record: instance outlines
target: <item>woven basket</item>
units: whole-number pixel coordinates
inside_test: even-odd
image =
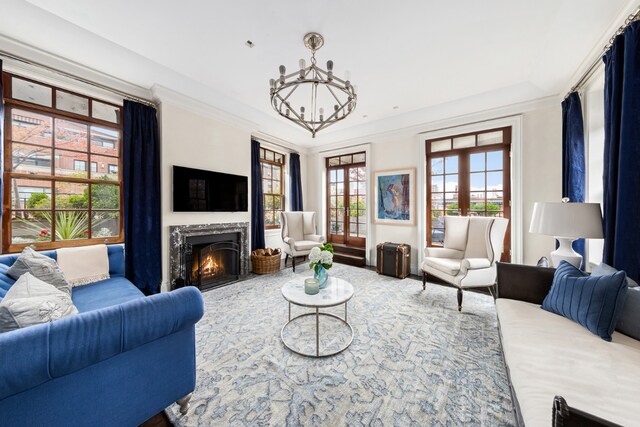
[[[280,269],[281,257],[281,253],[279,249],[274,250],[272,255],[267,255],[263,249],[259,249],[252,252],[251,257],[252,264],[253,268],[253,272],[257,274],[268,274],[278,272]]]

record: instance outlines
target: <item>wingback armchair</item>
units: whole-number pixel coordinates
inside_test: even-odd
[[[285,254],[285,266],[290,255],[292,259],[293,270],[295,273],[295,261],[296,257],[307,256],[313,247],[318,247],[325,243],[325,239],[323,236],[316,234],[316,212],[281,212],[281,218],[283,246]]]
[[[491,287],[495,284],[496,276],[496,264],[500,259],[504,245],[504,239],[508,224],[508,219],[493,217],[464,217],[446,216],[445,221],[444,246],[439,248],[430,247],[426,248],[424,260],[422,264],[423,280],[423,291],[426,287],[428,275],[434,276],[457,287],[458,311],[461,311],[463,295],[462,290],[466,288]]]

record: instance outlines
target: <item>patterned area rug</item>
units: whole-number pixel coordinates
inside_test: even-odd
[[[177,426],[332,426],[513,425],[512,405],[503,362],[501,357],[494,304],[490,296],[465,291],[463,312],[456,311],[456,289],[430,284],[424,292],[420,282],[412,279],[401,280],[378,275],[373,271],[336,264],[328,273],[352,282],[356,293],[349,303],[349,320],[354,330],[353,342],[346,351],[323,360],[297,356],[282,345],[280,331],[288,317],[288,305],[281,295],[281,286],[293,278],[301,280],[311,274],[301,266],[295,274],[288,268],[276,274],[258,277],[204,293],[206,312],[196,328],[197,382],[188,414],[180,417],[177,404],[168,409],[170,417]],[[310,316],[285,328],[285,339],[308,347],[315,343],[315,318]],[[350,337],[348,328],[339,322],[321,318],[322,347],[340,346]],[[339,316],[344,316],[344,306],[330,310]],[[294,316],[311,309],[296,308]]]

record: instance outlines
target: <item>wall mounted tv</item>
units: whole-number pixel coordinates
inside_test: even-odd
[[[227,212],[248,211],[248,178],[243,176],[177,166],[173,165],[173,212]]]

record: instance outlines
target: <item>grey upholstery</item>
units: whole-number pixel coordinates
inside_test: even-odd
[[[292,256],[293,270],[295,272],[295,257],[307,256],[313,247],[318,247],[325,243],[325,239],[323,236],[316,234],[316,212],[281,212],[282,239],[284,243],[283,248],[286,255],[285,264],[289,256]]]
[[[444,247],[435,248],[431,247],[425,249],[425,258],[422,264],[423,278],[423,289],[425,289],[428,275],[433,275],[458,288],[458,311],[462,306],[462,289],[478,287],[490,287],[495,284],[496,276],[496,264],[500,259],[504,245],[504,239],[508,224],[508,219],[493,217],[462,217],[446,216],[445,221]]]

